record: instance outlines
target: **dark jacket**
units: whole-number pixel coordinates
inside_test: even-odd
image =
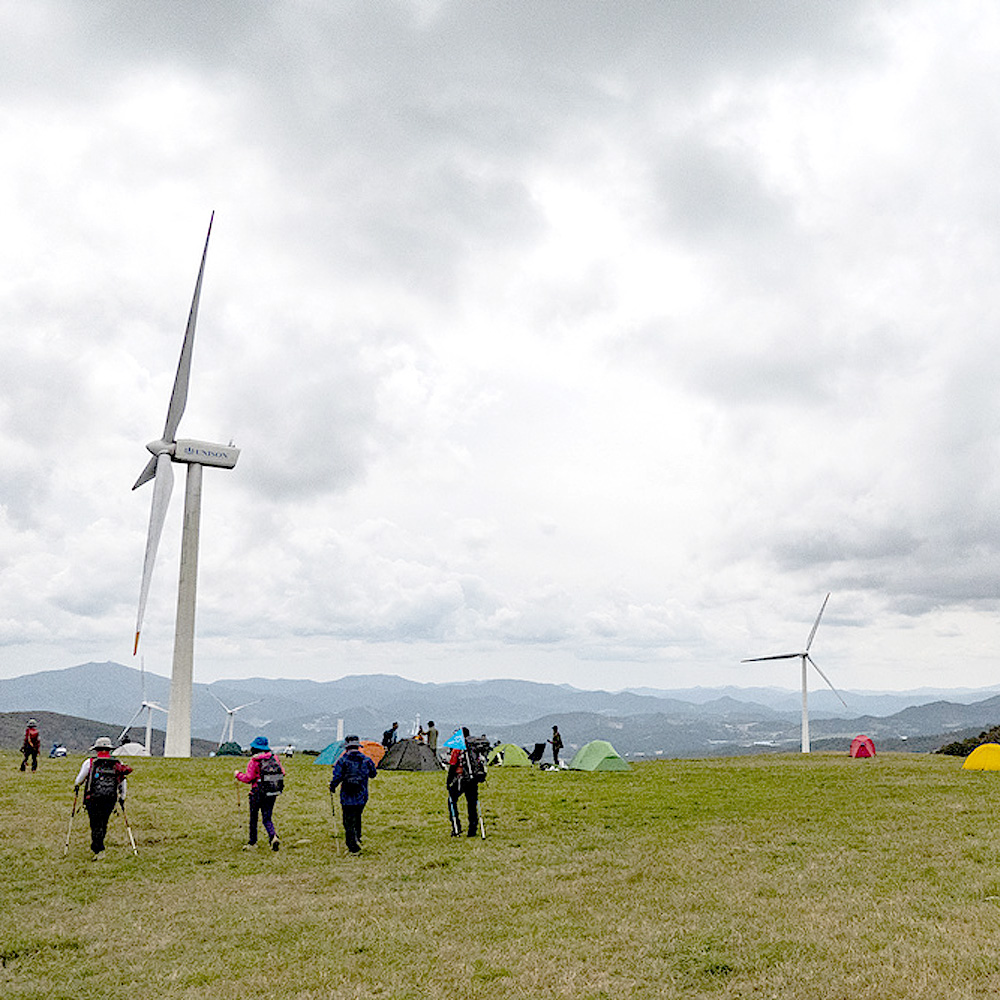
[[[351,750],[342,754],[333,766],[332,777],[329,788],[332,794],[340,784],[340,801],[343,806],[364,806],[368,800],[368,780],[377,776],[376,768],[371,759],[359,750]]]

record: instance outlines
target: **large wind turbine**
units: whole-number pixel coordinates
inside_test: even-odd
[[[186,406],[197,316],[213,214],[209,225],[162,437],[146,445],[152,457],[134,485],[133,490],[152,479],[154,485],[135,632],[134,656],[138,651],[140,632],[158,545],[166,515],[173,484],[172,462],[186,463],[187,470],[177,609],[169,709],[164,753],[165,757],[190,757],[194,633],[202,476],[204,465],[232,469],[239,458],[239,449],[232,446],[176,438],[177,429]]]
[[[803,651],[744,659],[740,662],[755,662],[801,658],[801,695],[802,711],[801,734],[801,753],[810,753],[808,705],[807,663],[812,665],[841,702],[847,707],[840,694],[812,658],[809,652],[825,608],[830,597],[828,592],[810,632]]]
[[[233,742],[233,732],[234,728],[235,714],[243,709],[261,703],[261,699],[232,708],[225,705],[212,691],[207,692],[217,701],[227,714],[227,719],[223,726],[222,733],[220,737],[219,746],[221,747],[224,742]]]

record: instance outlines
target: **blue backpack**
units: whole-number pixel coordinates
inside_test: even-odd
[[[349,792],[357,793],[363,790],[367,776],[366,758],[359,760],[348,755],[344,755],[341,771],[343,787]]]

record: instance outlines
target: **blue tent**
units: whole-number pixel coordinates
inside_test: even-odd
[[[343,752],[346,740],[336,740],[323,749],[313,762],[315,764],[320,764],[333,765]]]

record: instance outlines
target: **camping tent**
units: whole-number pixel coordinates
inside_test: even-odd
[[[143,744],[135,742],[128,742],[120,746],[111,753],[114,757],[124,756],[149,756]]]
[[[243,751],[240,745],[234,741],[229,741],[221,744],[215,752],[215,756],[243,756]]]
[[[963,769],[982,770],[1000,770],[1000,744],[994,743],[984,743],[970,753],[963,764]]]
[[[864,735],[858,735],[851,741],[849,752],[850,756],[854,758],[868,758],[877,756],[873,741],[868,737]]]
[[[337,740],[325,747],[312,763],[333,765],[343,752],[345,740]],[[378,766],[385,752],[381,744],[374,741],[366,740],[360,742],[360,750]]]
[[[594,740],[584,745],[575,755],[569,765],[570,769],[589,771],[629,771],[629,764],[619,756],[610,742],[603,740]]]
[[[497,764],[505,766],[530,767],[531,762],[526,751],[519,746],[505,742],[493,748],[488,755],[487,762],[491,765]]]
[[[397,741],[385,754],[378,766],[380,770],[429,771],[441,770],[442,764],[436,754],[424,743],[415,739],[409,738]]]

